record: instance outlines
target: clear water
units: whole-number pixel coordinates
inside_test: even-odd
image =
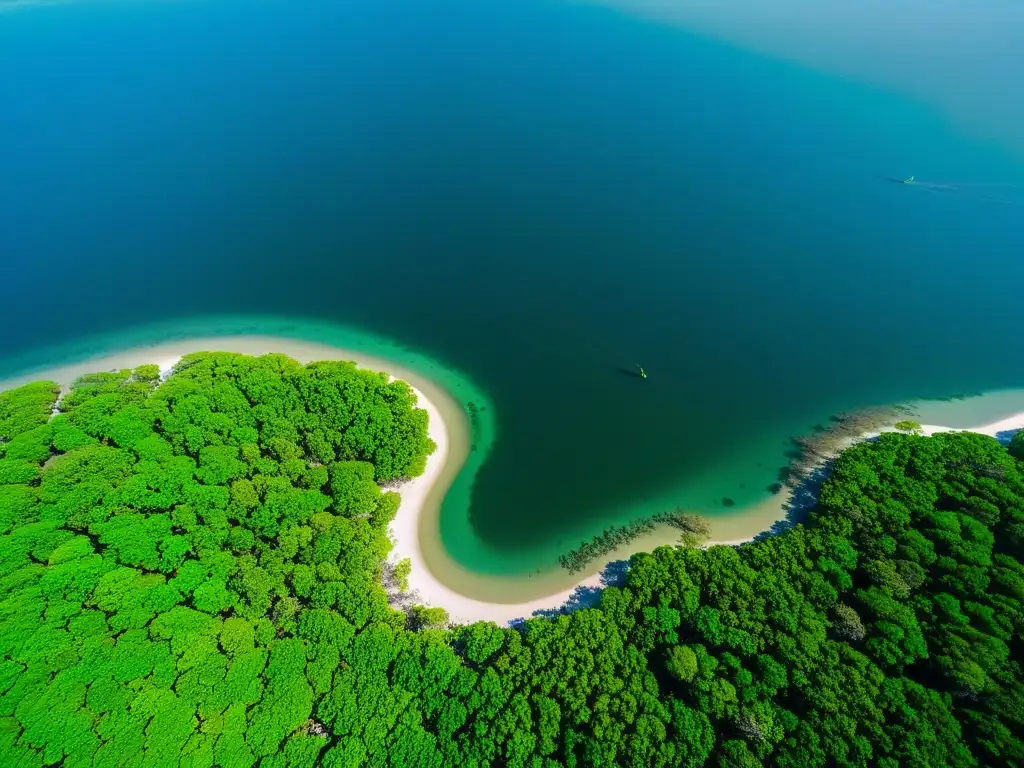
[[[867,84],[604,7],[554,1],[383,3],[191,0],[173,3],[80,3],[23,9],[0,15],[0,307],[0,375],[46,362],[52,345],[81,349],[126,343],[145,328],[217,330],[226,314],[240,331],[261,325],[245,316],[284,316],[309,336],[329,335],[324,322],[365,330],[419,352],[478,385],[493,404],[497,440],[480,470],[441,514],[444,539],[456,560],[483,572],[521,571],[612,522],[678,505],[712,514],[757,501],[785,462],[786,441],[837,411],[870,404],[1018,386],[1024,382],[1015,294],[1024,276],[1024,147],[971,129],[920,90]],[[1007,82],[1024,79],[1024,57],[1007,62]],[[912,175],[923,183],[901,186],[885,179]],[[650,373],[645,381],[629,375],[638,362]]]

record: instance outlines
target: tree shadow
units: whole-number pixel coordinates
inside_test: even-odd
[[[770,490],[783,494],[789,488],[790,496],[784,507],[785,517],[773,524],[770,528],[754,537],[753,541],[760,541],[788,530],[798,524],[805,523],[810,517],[811,512],[817,507],[822,487],[824,483],[832,473],[838,457],[833,457],[819,463],[805,475],[793,484],[778,484],[770,486]],[[877,442],[882,438],[879,434],[863,439],[862,442]],[[779,473],[788,472],[790,468],[783,468]]]
[[[821,463],[795,484],[788,487],[790,497],[784,506],[785,517],[773,523],[771,527],[754,537],[753,541],[761,541],[784,532],[808,520],[811,512],[818,504],[823,483],[831,475],[835,462],[834,458]],[[787,487],[777,483],[770,487],[775,493],[783,493],[787,492]]]
[[[531,618],[552,618],[574,612],[581,609],[599,606],[602,594],[605,588],[612,586],[622,586],[626,581],[630,565],[628,560],[610,561],[600,572],[600,586],[582,585],[577,586],[562,605],[547,609],[538,609],[532,612]],[[508,626],[512,628],[521,628],[527,618],[517,618],[508,622]]]
[[[573,592],[562,606],[550,609],[537,609],[531,615],[535,617],[551,618],[576,611],[585,608],[595,607],[599,604],[603,587],[595,586],[580,585],[575,588]]]
[[[606,587],[613,586],[622,586],[625,582],[630,568],[630,564],[628,560],[616,560],[608,563],[600,573],[601,584]]]

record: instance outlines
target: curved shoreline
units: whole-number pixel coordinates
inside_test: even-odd
[[[342,359],[407,380],[420,396],[433,426],[444,422],[447,439],[432,435],[436,442],[447,444],[447,455],[442,458],[440,448],[428,462],[430,484],[422,479],[402,491],[422,498],[415,527],[400,518],[401,540],[396,551],[422,565],[417,571],[429,574],[410,579],[431,604],[468,601],[474,606],[471,616],[482,612],[499,620],[520,608],[514,619],[570,596],[582,577],[597,583],[602,565],[596,562],[575,575],[559,567],[553,558],[532,573],[522,569],[506,574],[467,569],[453,558],[447,546],[463,544],[477,549],[477,557],[491,558],[491,551],[474,535],[468,516],[475,476],[487,458],[498,433],[496,413],[486,393],[466,375],[435,358],[364,329],[323,322],[273,316],[228,315],[194,317],[132,327],[120,332],[95,335],[0,360],[0,387],[47,377],[68,381],[83,373],[165,360],[204,348],[255,354],[281,352],[303,362],[315,359]],[[774,497],[712,517],[713,537],[724,542],[747,540],[785,517],[784,498]],[[624,559],[633,553],[676,542],[676,529],[664,525],[608,555],[609,559]],[[494,604],[509,606],[496,614],[480,607]],[[497,549],[492,555],[498,563],[508,555]]]
[[[439,384],[393,360],[328,343],[264,334],[198,334],[152,344],[140,344],[112,352],[103,352],[57,366],[26,366],[27,371],[0,381],[0,390],[47,378],[66,386],[85,373],[156,363],[166,375],[181,356],[197,351],[212,350],[258,355],[275,352],[285,354],[304,364],[315,360],[340,359],[405,380],[417,394],[418,405],[428,412],[429,434],[438,447],[428,460],[424,474],[397,486],[403,500],[389,531],[393,540],[392,561],[408,557],[413,565],[408,584],[424,604],[446,608],[454,623],[487,620],[504,623],[560,606],[584,588],[601,586],[601,572],[609,561],[624,560],[632,554],[675,542],[679,532],[665,524],[608,554],[606,562],[593,562],[582,573],[570,574],[559,567],[527,575],[498,576],[470,571],[453,560],[441,542],[440,525],[442,501],[451,489],[471,454],[471,425],[464,406]],[[711,517],[713,535],[717,543],[740,543],[751,539],[785,516],[784,498],[780,495],[755,506],[738,509],[734,514]],[[493,414],[484,414],[488,436],[493,437]],[[474,458],[478,464],[485,458],[489,440]]]
[[[437,605],[465,598],[450,590],[432,576],[426,564],[421,541],[439,542],[440,502],[462,467],[469,452],[470,424],[463,407],[442,388],[428,379],[388,359],[325,343],[262,335],[216,335],[190,338],[134,347],[48,368],[36,368],[0,381],[0,392],[34,381],[51,379],[66,389],[77,378],[87,373],[132,368],[144,364],[158,364],[164,377],[184,355],[200,351],[221,351],[257,355],[272,353],[285,354],[304,364],[317,360],[348,360],[363,368],[382,372],[407,382],[417,395],[417,405],[428,412],[428,433],[437,445],[423,474],[396,487],[401,495],[401,503],[395,519],[389,529],[393,542],[392,559],[411,558],[413,569],[409,580],[411,589],[419,591],[427,605]]]
[[[560,568],[525,575],[495,576],[468,571],[450,558],[440,538],[440,505],[471,453],[471,424],[464,407],[440,385],[392,360],[325,343],[268,335],[213,335],[181,339],[94,356],[83,361],[22,374],[0,382],[1,390],[44,378],[66,386],[83,373],[157,363],[165,375],[184,354],[206,349],[257,355],[274,352],[286,354],[304,364],[318,359],[351,360],[361,367],[381,371],[408,382],[416,394],[419,406],[428,412],[428,433],[437,445],[423,474],[396,487],[401,495],[401,505],[388,531],[394,545],[389,560],[410,559],[412,568],[408,583],[413,601],[446,609],[453,624],[487,620],[503,624],[558,611],[565,605],[592,602],[606,582],[602,573],[609,564],[678,540],[678,530],[663,524],[590,564],[581,574],[571,574]],[[708,518],[712,537],[704,546],[743,544],[772,531],[776,524],[786,519],[790,494],[778,493],[760,503]],[[921,425],[921,434],[929,435],[944,431],[970,431],[1003,438],[1024,426],[1024,411],[980,426],[959,429],[936,425]],[[867,439],[879,433],[874,431],[858,439]],[[880,431],[896,431],[892,426]]]

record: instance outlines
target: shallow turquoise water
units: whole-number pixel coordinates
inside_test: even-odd
[[[0,332],[0,376],[47,361],[49,344],[81,349],[98,334],[115,347],[151,322],[186,318],[205,333],[220,324],[205,315],[283,316],[359,327],[425,355],[476,383],[493,403],[498,438],[475,483],[446,506],[444,536],[457,559],[482,571],[522,570],[613,521],[678,504],[712,513],[762,497],[785,459],[786,440],[839,411],[870,404],[1022,385],[1024,365],[1013,351],[1021,330],[1013,298],[1024,272],[1024,159],[1014,147],[967,133],[935,105],[761,56],[603,8],[553,2],[385,4],[197,1],[187,3],[59,5],[7,13],[0,28],[0,218],[0,303],[10,321]],[[907,187],[884,180],[912,174],[926,183]],[[625,374],[639,361],[650,372],[647,381]]]

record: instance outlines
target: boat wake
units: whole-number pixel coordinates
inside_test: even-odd
[[[911,177],[904,179],[886,176],[882,177],[885,181],[898,184],[920,191],[937,194],[951,194],[987,202],[1017,206],[1024,206],[1024,184],[997,182],[946,182],[922,180]]]

